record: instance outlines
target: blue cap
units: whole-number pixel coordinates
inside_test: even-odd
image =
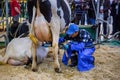
[[[75,24],[74,23],[70,24],[67,31],[66,30],[66,34],[71,35],[76,32],[79,31],[79,27]]]

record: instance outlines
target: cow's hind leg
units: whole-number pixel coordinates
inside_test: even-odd
[[[10,59],[8,61],[8,64],[15,66],[25,65],[24,64],[26,63],[18,60]]]
[[[55,71],[59,73],[60,71],[61,73],[61,70],[58,58],[58,42],[60,30],[60,22],[58,18],[54,18],[53,20],[52,18],[51,25],[51,29],[53,41],[52,42],[52,49],[53,47],[52,51],[53,49],[54,59],[54,67]]]

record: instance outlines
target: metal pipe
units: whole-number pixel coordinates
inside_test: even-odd
[[[97,0],[97,6],[96,19],[96,24],[99,24],[98,17],[99,19],[99,10],[100,4],[100,0]],[[97,27],[96,30],[96,43],[100,42],[98,40],[98,33],[99,35],[98,30],[99,27]]]
[[[96,9],[96,5],[95,0],[92,0],[93,10],[94,8],[95,15],[95,17],[97,12]]]
[[[6,40],[7,44],[9,41],[8,34],[9,30],[8,21],[8,10],[9,12],[8,7],[8,0],[6,0],[5,4],[6,8],[6,38],[7,42]]]
[[[109,24],[107,20],[104,20],[100,18],[96,19],[105,23]]]
[[[5,43],[5,48],[7,45],[7,38],[5,34],[1,34],[3,35],[0,35],[0,38],[4,37]]]

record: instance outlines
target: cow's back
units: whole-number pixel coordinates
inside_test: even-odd
[[[53,15],[54,16],[61,18],[60,19],[61,30],[65,28],[65,26],[66,26],[70,23],[71,15],[71,11],[68,3],[67,0],[39,0],[40,7],[39,5],[40,11],[44,16],[47,22],[50,23]],[[28,7],[28,12],[31,13],[32,13],[32,9],[30,11],[29,6],[30,8],[34,5],[36,8],[37,4],[37,0],[28,0],[28,5],[29,3],[29,2],[33,2],[33,5],[32,3],[31,7],[30,4]],[[29,21],[30,23],[32,19],[31,15],[32,17],[32,14],[29,15],[28,13],[29,18],[31,18],[30,21]]]
[[[52,16],[56,16],[57,18],[57,15],[60,19],[61,30],[65,28],[65,26],[67,26],[70,22],[71,16],[71,12],[68,2],[65,0],[53,0],[55,1],[51,0],[44,0],[44,2],[41,2],[40,6],[40,10],[41,12],[44,16],[46,20],[50,23]]]

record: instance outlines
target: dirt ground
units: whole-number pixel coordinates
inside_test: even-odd
[[[120,47],[113,47],[105,46],[101,46],[99,49],[98,48],[94,54],[95,60],[95,68],[89,71],[85,72],[79,72],[76,67],[72,68],[69,67],[62,64],[61,60],[61,56],[63,52],[62,50],[61,53],[59,56],[59,60],[61,65],[62,71],[62,73],[57,73],[54,71],[53,64],[53,60],[52,62],[51,58],[46,58],[46,59],[42,64],[38,65],[38,70],[37,72],[33,72],[29,69],[25,69],[24,66],[18,66],[4,65],[0,65],[0,80],[120,80]],[[4,48],[2,49],[0,49],[0,54],[3,54],[4,52]]]

